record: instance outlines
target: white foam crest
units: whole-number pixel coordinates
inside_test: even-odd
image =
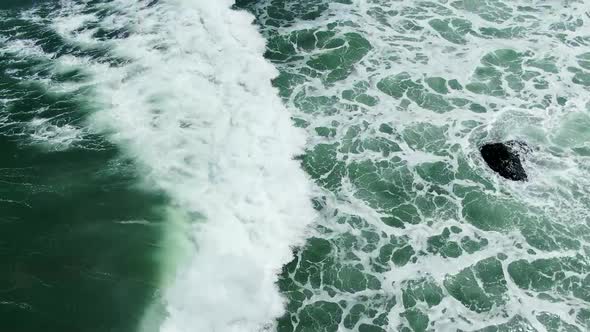
[[[42,48],[37,41],[30,39],[14,39],[10,40],[6,39],[4,41],[0,40],[2,47],[0,50],[0,54],[4,54],[9,53],[16,55],[23,58],[39,58],[48,59],[52,58],[52,54],[45,53]]]
[[[198,331],[257,331],[283,313],[283,301],[275,284],[280,267],[290,260],[292,247],[301,243],[305,226],[314,218],[307,178],[292,157],[302,151],[305,136],[291,126],[289,115],[269,82],[278,72],[262,58],[266,44],[252,24],[253,18],[245,13],[230,10],[231,0],[213,2],[182,0],[161,1],[150,7],[132,0],[119,0],[112,3],[117,10],[109,20],[123,21],[132,29],[130,37],[112,42],[115,54],[131,60],[127,65],[107,68],[89,61],[86,67],[95,74],[98,98],[105,108],[93,117],[93,125],[111,130],[112,138],[145,167],[147,179],[166,191],[177,205],[193,219],[189,236],[194,240],[195,252],[166,294],[168,316],[161,329],[165,332]],[[76,14],[76,9],[68,8],[60,16]]]

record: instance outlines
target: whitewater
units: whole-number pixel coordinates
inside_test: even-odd
[[[80,69],[90,78],[80,83],[42,82],[54,93],[91,88],[83,97],[91,100],[94,110],[83,130],[104,133],[140,165],[145,185],[162,190],[170,197],[170,233],[183,233],[169,240],[183,242],[169,245],[178,248],[173,254],[179,255],[176,273],[169,272],[164,298],[167,316],[160,330],[164,332],[187,331],[259,331],[283,313],[284,301],[275,284],[282,265],[292,259],[293,247],[303,244],[305,227],[314,219],[310,183],[294,158],[303,152],[305,137],[302,131],[295,128],[271,81],[279,72],[263,57],[265,42],[253,24],[253,16],[243,11],[231,11],[232,1],[115,1],[61,1],[59,9],[42,17],[40,9],[34,9],[22,15],[28,20],[46,23],[72,46],[107,52],[112,62],[96,57],[45,52],[33,42],[16,40],[3,48],[7,52],[18,52],[50,60],[51,69],[58,73]],[[64,125],[44,135],[42,130],[35,130],[36,135],[54,145],[77,141],[71,127]],[[124,31],[124,38],[93,38],[98,30],[111,32]]]
[[[287,113],[270,82],[277,72],[262,56],[266,44],[252,24],[253,17],[243,12],[230,11],[231,1],[206,2],[170,1],[151,6],[133,2],[114,2],[115,7],[124,14],[115,16],[114,21],[124,19],[124,26],[134,34],[113,47],[117,55],[131,59],[130,63],[106,75],[102,72],[97,94],[108,110],[96,114],[95,121],[113,129],[113,138],[146,166],[146,179],[154,182],[171,196],[174,204],[189,217],[189,237],[196,247],[165,294],[168,316],[160,331],[256,331],[283,313],[284,304],[275,285],[280,267],[291,259],[293,246],[301,244],[304,228],[313,219],[308,182],[293,157],[302,151],[305,137],[292,126]]]

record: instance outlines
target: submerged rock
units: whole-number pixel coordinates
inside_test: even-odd
[[[528,179],[527,175],[522,165],[521,157],[530,150],[526,143],[518,141],[509,141],[502,143],[491,143],[483,145],[480,149],[481,155],[490,168],[503,177],[515,181],[527,181]]]

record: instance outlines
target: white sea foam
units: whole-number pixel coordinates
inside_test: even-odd
[[[277,72],[263,57],[265,42],[252,23],[253,17],[245,13],[231,10],[232,0],[215,1],[165,0],[149,5],[145,1],[121,0],[88,3],[65,0],[49,16],[37,14],[36,9],[23,14],[23,18],[48,26],[68,43],[82,49],[110,49],[108,56],[123,60],[115,64],[93,56],[46,54],[37,41],[13,40],[3,50],[24,56],[45,59],[55,75],[66,73],[73,69],[82,70],[91,81],[58,83],[51,80],[43,82],[49,91],[57,93],[77,93],[77,89],[92,87],[96,111],[85,131],[104,131],[143,167],[146,182],[169,194],[172,204],[167,214],[171,221],[163,245],[176,241],[191,243],[188,253],[164,293],[166,315],[161,332],[218,331],[258,331],[267,327],[283,313],[284,302],[275,284],[282,265],[291,260],[293,246],[302,244],[306,225],[314,219],[308,180],[293,157],[302,152],[306,136],[292,126],[289,116],[271,83]],[[49,120],[35,119],[30,124],[36,140],[65,145],[79,138],[74,126],[53,126]],[[99,28],[108,31],[127,29],[128,36],[110,41],[93,37]]]
[[[53,149],[61,150],[66,149],[75,143],[83,140],[84,131],[77,127],[69,124],[63,124],[59,125],[51,123],[50,119],[44,119],[36,118],[29,122],[30,134],[30,139],[37,143],[49,146]]]
[[[3,45],[0,49],[0,54],[10,53],[15,54],[23,58],[49,58],[53,55],[45,53],[37,41],[30,39],[18,39],[8,40],[0,40],[0,45]]]
[[[109,130],[112,138],[143,166],[146,179],[169,194],[176,207],[190,218],[190,237],[195,250],[181,268],[165,296],[168,316],[160,330],[165,332],[198,331],[258,331],[283,313],[283,301],[275,284],[281,266],[291,259],[292,247],[301,243],[305,227],[315,217],[310,204],[309,182],[293,157],[302,151],[306,136],[292,127],[290,119],[270,81],[278,72],[262,57],[266,45],[252,24],[253,18],[248,14],[231,10],[232,0],[214,1],[167,0],[151,6],[132,0],[117,0],[107,5],[117,9],[103,21],[119,22],[130,29],[130,37],[110,42],[113,54],[130,60],[125,65],[106,67],[88,59],[84,66],[95,77],[96,97],[101,106],[91,121],[94,127]],[[65,6],[55,19],[56,30],[73,42],[88,43],[88,34],[83,34],[78,41],[74,31],[93,19],[78,6]]]

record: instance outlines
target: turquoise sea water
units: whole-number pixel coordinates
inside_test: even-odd
[[[280,0],[196,1],[66,0],[56,1],[2,2],[0,15],[0,267],[0,331],[242,331],[321,332],[360,331],[589,331],[590,323],[590,4],[584,1],[504,0],[420,1],[342,0]],[[484,143],[514,139],[527,142],[533,149],[524,162],[529,182],[510,182],[491,172],[477,150]]]

